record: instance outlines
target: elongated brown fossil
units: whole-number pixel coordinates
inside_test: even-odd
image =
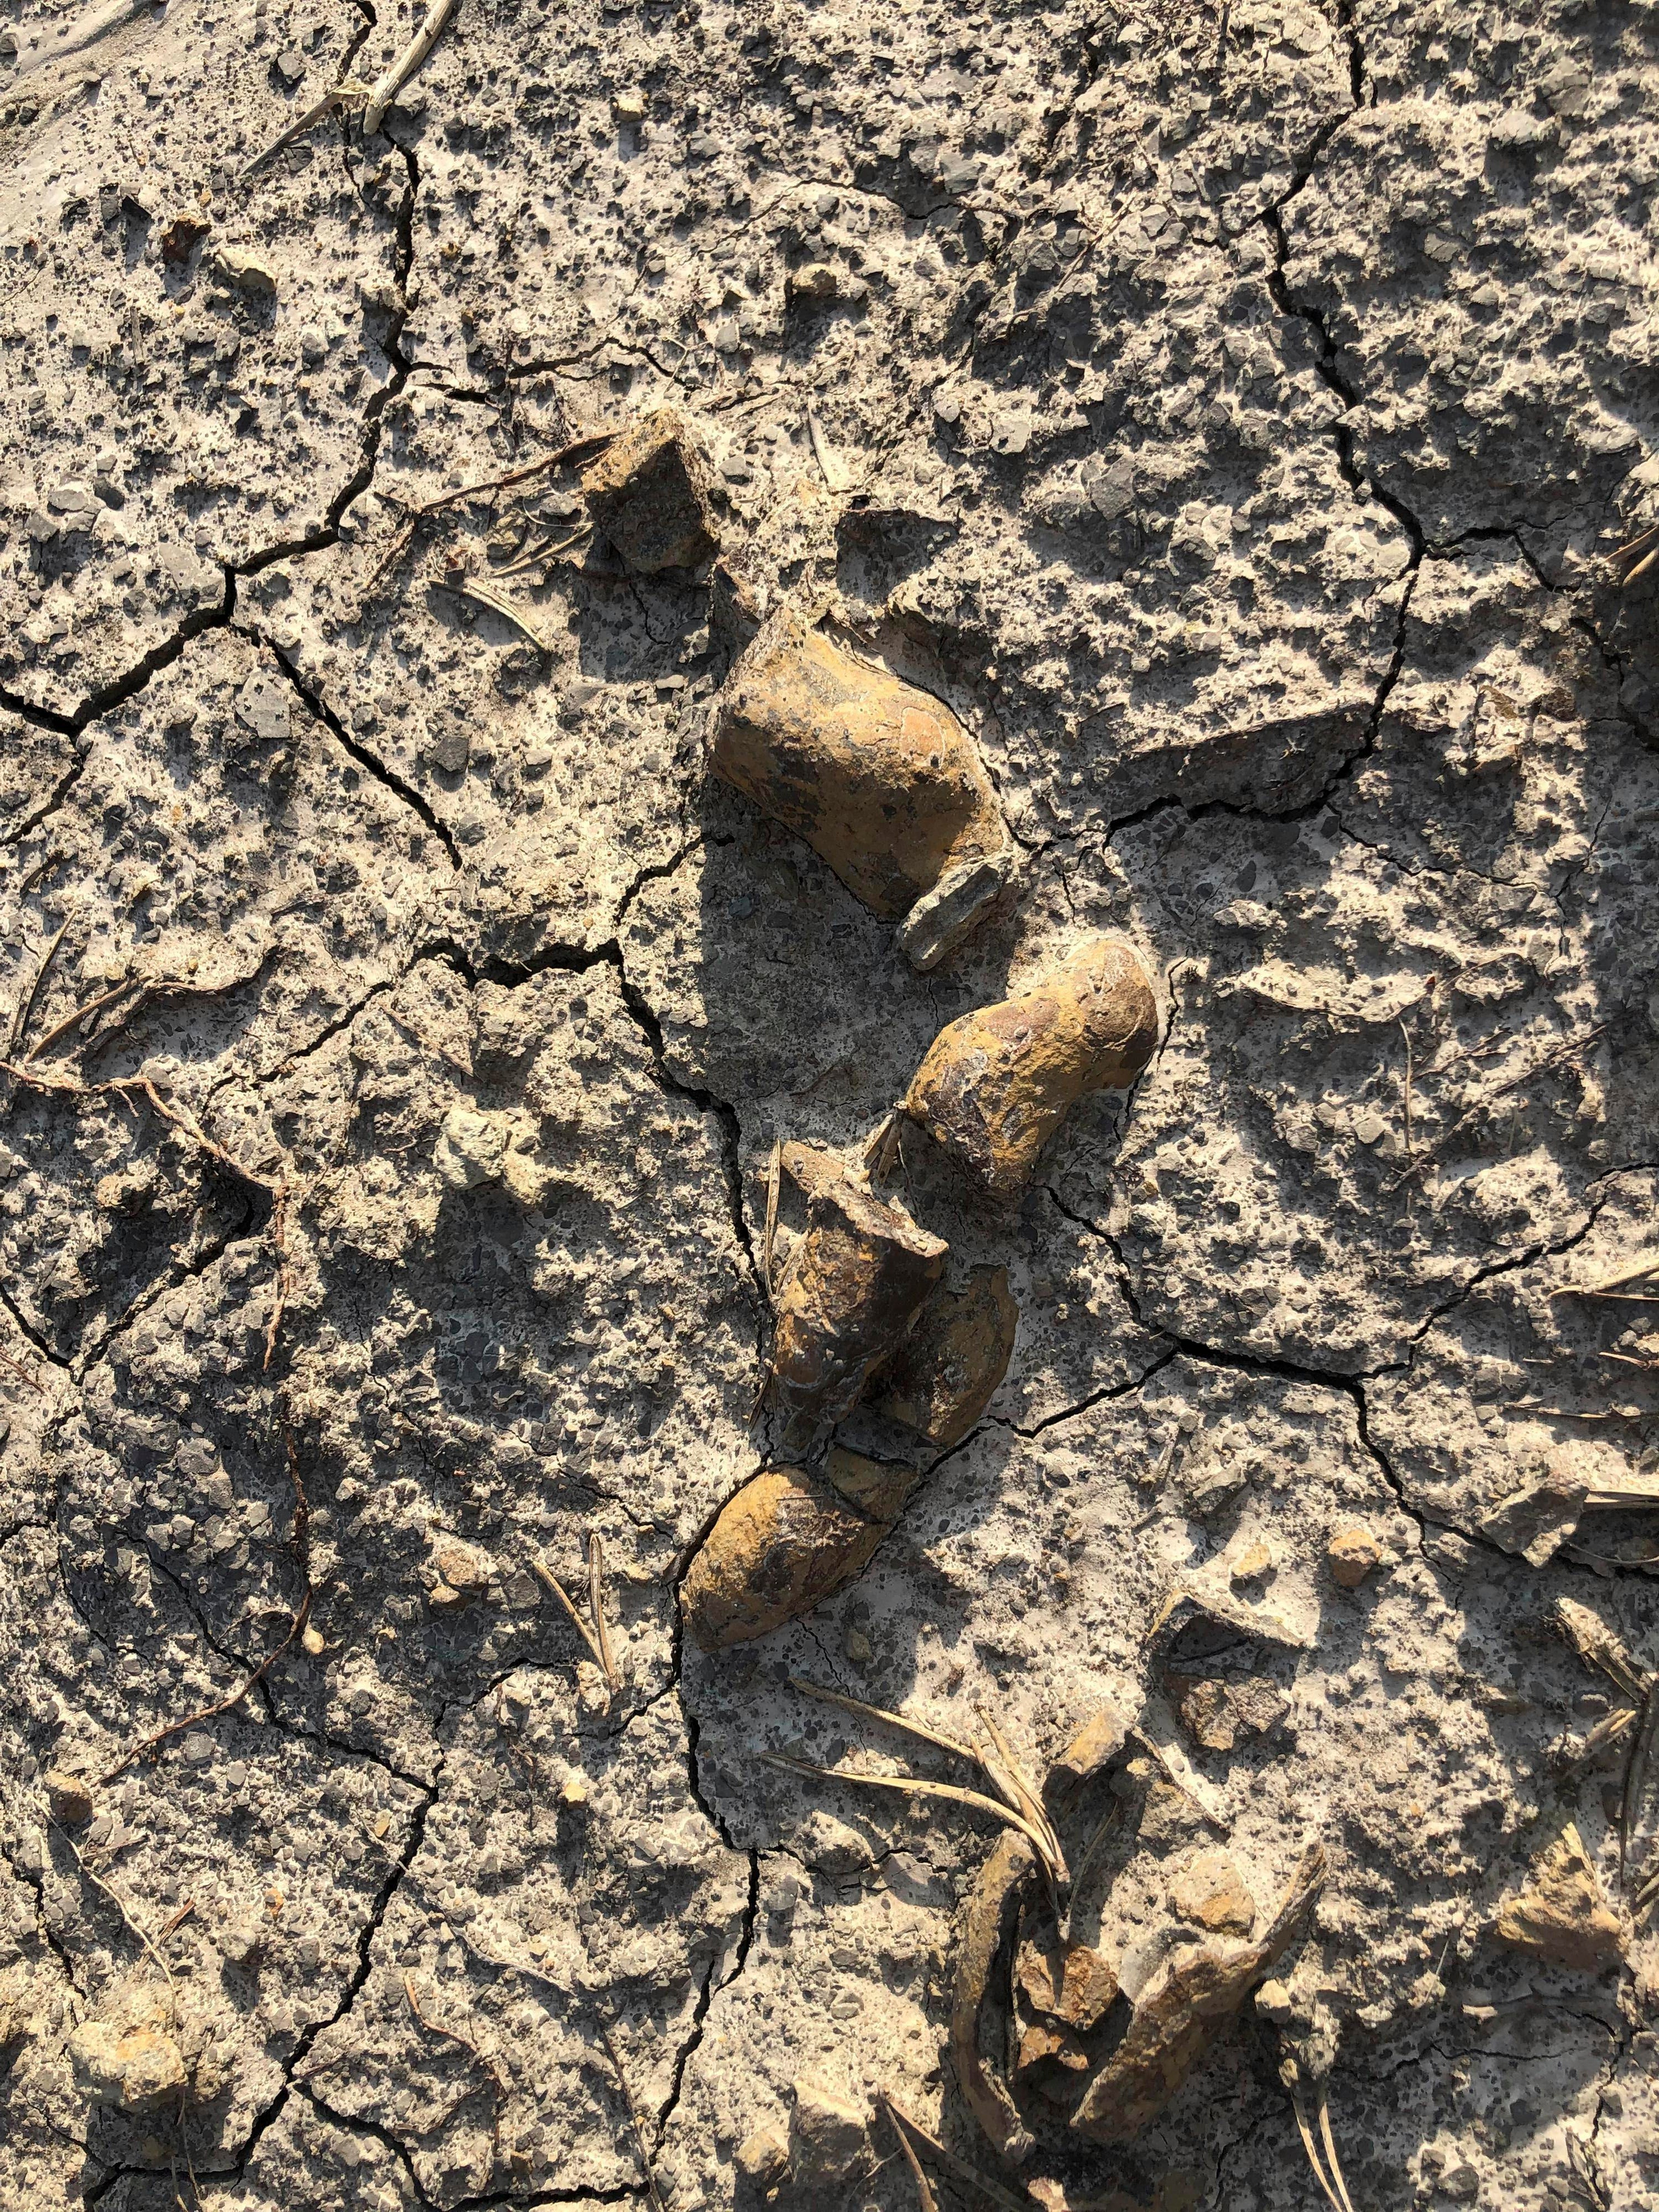
[[[784,1148],[783,1166],[808,1194],[807,1224],[778,1291],[775,1340],[767,1392],[785,1419],[783,1448],[792,1451],[811,1448],[857,1403],[872,1376],[896,1352],[941,1273],[949,1247],[863,1186],[827,1155],[794,1144]]]
[[[901,921],[900,941],[914,965],[926,971],[965,939],[998,896],[1012,872],[1012,848],[995,793],[969,733],[945,702],[858,658],[793,610],[785,609],[766,623],[730,672],[713,734],[710,758],[715,774],[810,844],[858,899],[884,920]]]
[[[958,1018],[940,1032],[912,1079],[904,1109],[989,1195],[1006,1200],[1024,1189],[1043,1151],[1079,1097],[1103,1088],[1127,1087],[1146,1065],[1158,1041],[1158,1007],[1151,980],[1135,950],[1119,939],[1091,937],[1034,988]]]
[[[680,1605],[687,1632],[700,1649],[713,1651],[757,1638],[809,1611],[862,1571],[894,1523],[920,1476],[916,1468],[881,1464],[842,1449],[831,1449],[821,1474],[794,1468],[763,1468],[724,1506],[681,1583]]]

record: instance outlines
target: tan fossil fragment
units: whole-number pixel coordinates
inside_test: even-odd
[[[942,1273],[949,1246],[862,1186],[827,1155],[801,1145],[785,1146],[782,1166],[808,1194],[807,1224],[779,1286],[767,1394],[784,1419],[784,1449],[793,1451],[811,1447],[857,1404],[872,1376],[895,1355]]]
[[[1234,2019],[1249,1995],[1303,1928],[1326,1878],[1323,1847],[1316,1843],[1305,1854],[1266,1934],[1255,1942],[1206,1942],[1179,1948],[1140,1991],[1125,2037],[1094,2077],[1073,2117],[1073,2128],[1097,2142],[1124,2142],[1136,2136],[1165,2107],[1205,2051]]]
[[[1498,1911],[1492,1931],[1502,1942],[1557,1965],[1592,1972],[1616,1966],[1623,1958],[1626,1929],[1608,1903],[1575,1825],[1568,1824],[1533,1863],[1528,1884]]]
[[[974,1267],[961,1291],[941,1285],[928,1300],[891,1367],[879,1410],[921,1433],[943,1449],[961,1442],[979,1420],[1006,1375],[1016,1339],[1018,1315],[1004,1267]]]
[[[668,569],[695,568],[718,550],[718,527],[710,501],[712,479],[683,418],[672,409],[661,409],[635,422],[613,441],[582,476],[583,493],[593,522],[635,573],[649,576]]]
[[[883,920],[902,921],[901,942],[913,965],[926,971],[965,939],[995,900],[1012,872],[1012,847],[995,793],[969,733],[945,702],[854,654],[794,609],[785,608],[766,623],[732,668],[723,692],[711,742],[710,763],[717,775],[811,846],[854,895]]]
[[[975,2118],[999,2154],[1016,2161],[1028,2155],[1035,2146],[1004,2077],[981,2050],[981,2023],[994,1965],[1016,1908],[1019,1889],[1036,1863],[1035,1852],[1024,1836],[1011,1831],[1000,1837],[986,1861],[971,1893],[957,1958],[950,2031],[951,2058],[958,2084]]]
[[[762,1637],[811,1609],[861,1573],[895,1522],[920,1476],[915,1468],[879,1464],[840,1449],[830,1449],[821,1474],[794,1468],[765,1468],[750,1479],[722,1509],[683,1580],[679,1601],[687,1632],[701,1650],[714,1651]]]
[[[963,1017],[939,1032],[909,1085],[904,1108],[989,1195],[1011,1199],[1025,1188],[1044,1150],[1079,1098],[1103,1088],[1127,1087],[1147,1064],[1158,1040],[1158,1006],[1151,978],[1133,948],[1121,939],[1098,935],[1080,945],[1057,969],[1030,989]]]

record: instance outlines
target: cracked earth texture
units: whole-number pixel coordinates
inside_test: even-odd
[[[468,0],[374,137],[336,117],[250,174],[252,158],[343,76],[371,82],[410,34],[406,5],[5,1],[0,10],[0,2205],[317,2212],[529,2204],[898,2208],[916,2199],[874,2100],[885,2090],[989,2174],[945,2049],[958,1912],[991,1833],[962,1808],[811,1783],[763,1763],[894,1750],[789,1688],[794,1673],[953,1729],[988,1701],[1039,1767],[1109,1696],[1169,1745],[1185,1790],[1132,1766],[1116,1939],[1133,1947],[1197,1849],[1224,1844],[1261,1909],[1317,1834],[1331,1871],[1277,2021],[1326,2092],[1355,2204],[1644,2207],[1659,2193],[1659,1944],[1598,1976],[1503,1948],[1491,1922],[1563,1817],[1619,1897],[1619,1753],[1570,1755],[1609,1700],[1549,1626],[1570,1596],[1659,1664],[1650,1518],[1598,1515],[1540,1568],[1482,1528],[1499,1499],[1564,1465],[1596,1487],[1644,1472],[1659,1419],[1645,1308],[1568,1295],[1647,1249],[1659,1164],[1659,571],[1620,591],[1607,555],[1659,512],[1659,14],[1634,0],[943,8]],[[1127,933],[1162,980],[1163,1042],[1133,1093],[1085,1103],[1012,1212],[976,1207],[913,1137],[895,1188],[965,1265],[1006,1263],[1021,1317],[1008,1378],[856,1585],[769,1641],[708,1657],[681,1644],[676,1589],[712,1516],[758,1464],[767,1166],[778,1138],[856,1151],[944,1022],[1029,980],[1097,927]],[[740,635],[732,592],[758,610],[833,595],[874,655],[948,699],[982,748],[1022,855],[1015,898],[926,979],[822,864],[703,772],[709,709]],[[507,586],[529,629],[454,592],[514,506],[483,483],[672,403],[714,468],[727,594],[697,575],[635,578],[596,539]],[[1272,2021],[1252,2012],[1129,2150],[1097,2154],[1089,2203],[1160,2212],[1314,2205]],[[1174,1723],[1146,1631],[1177,1585],[1263,1613],[1251,1729]],[[167,2030],[191,2085],[143,2108],[90,2101],[70,2039],[147,2021]],[[765,2157],[806,2081],[865,2114],[869,2138],[830,2166]],[[587,1539],[601,1540],[614,1693],[536,1569],[584,1588]],[[544,528],[574,534],[580,484],[555,468],[528,486]],[[51,1769],[92,1782],[90,1825],[50,1818]],[[917,1438],[861,1413],[845,1440],[915,1462]],[[1375,1561],[1353,1589],[1331,1573],[1335,1537]]]

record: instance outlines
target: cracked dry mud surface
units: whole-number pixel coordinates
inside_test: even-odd
[[[1644,1474],[1659,1422],[1646,1307],[1568,1294],[1649,1250],[1659,1154],[1659,570],[1619,588],[1607,554],[1659,514],[1659,15],[1632,0],[952,9],[468,0],[373,137],[334,117],[249,176],[251,161],[343,76],[372,82],[414,27],[385,0],[174,0],[164,9],[6,1],[0,11],[0,874],[6,1072],[0,1087],[0,2205],[301,2212],[631,2203],[857,2211],[916,2202],[875,2099],[884,2090],[1024,2203],[962,2105],[945,2045],[961,1909],[993,1832],[960,1806],[805,1782],[762,1755],[895,1769],[894,1742],[790,1689],[795,1674],[954,1731],[988,1703],[1039,1769],[1108,1697],[1168,1746],[1183,1788],[1131,1760],[1116,1903],[1126,1960],[1218,1846],[1263,1913],[1316,1835],[1330,1878],[1271,2014],[1252,2008],[1136,2143],[1095,2154],[1089,2203],[1163,2212],[1314,2205],[1275,2029],[1322,2080],[1356,2206],[1643,2207],[1659,2192],[1659,1948],[1626,1926],[1622,1965],[1568,1970],[1497,1942],[1492,1922],[1565,1818],[1618,1901],[1621,1748],[1576,1753],[1611,1700],[1551,1626],[1568,1597],[1659,1665],[1652,1516],[1595,1514],[1540,1567],[1486,1526],[1502,1499],[1564,1467],[1595,1488]],[[969,1265],[1006,1264],[1020,1321],[1007,1380],[851,1589],[765,1642],[709,1656],[681,1642],[676,1592],[699,1536],[761,1460],[767,1168],[777,1139],[856,1152],[945,1022],[1033,978],[1097,927],[1127,934],[1161,981],[1163,1041],[1136,1088],[1080,1106],[1017,1209],[977,1207],[914,1137],[892,1190]],[[1022,854],[1015,897],[926,978],[823,865],[704,772],[708,720],[738,637],[704,574],[635,577],[597,538],[506,587],[529,630],[458,596],[513,501],[463,495],[402,541],[407,512],[672,403],[715,470],[723,558],[757,611],[833,592],[873,654],[946,699],[979,742]],[[1250,1647],[1250,1725],[1195,1724],[1146,1636],[1177,1587],[1278,1624]],[[190,2087],[137,2109],[90,2100],[70,2040],[149,2022],[182,2057]],[[768,2160],[806,2082],[870,2121],[846,2156]],[[587,1539],[601,1540],[615,1694],[536,1569],[584,1588]],[[574,531],[578,479],[550,469],[529,488],[549,531]],[[90,1825],[49,1817],[49,1770],[91,1779]],[[920,1464],[915,1436],[860,1413],[844,1440]]]

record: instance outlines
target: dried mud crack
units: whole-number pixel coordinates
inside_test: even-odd
[[[194,16],[67,5],[0,23],[0,337],[12,429],[0,467],[0,2203],[331,2212],[659,2203],[672,2212],[909,2212],[884,2099],[906,2115],[942,2205],[957,2160],[1020,2203],[1241,2212],[1316,2200],[1326,2160],[1354,2204],[1644,2207],[1659,2187],[1651,1716],[1629,1701],[1659,1660],[1655,1543],[1659,799],[1655,32],[1638,13],[1359,4],[957,12],[591,6],[447,13],[405,70],[422,14],[249,0]],[[1159,1000],[1124,1089],[1068,1094],[1024,1184],[911,1083],[951,1024],[990,1041],[1097,936],[1127,941]],[[1031,2155],[997,2159],[964,2056],[957,1978],[999,1816],[892,1782],[976,1782],[949,1746],[988,1728],[1037,1778],[1094,1725],[1103,1768],[1040,1799],[1080,1878],[1066,1921],[1121,1995],[1088,2021],[1034,1905],[983,2003]],[[923,1306],[845,1397],[775,1365],[826,1155],[948,1249]],[[862,1569],[763,1637],[708,1651],[692,1565],[773,1463],[822,1506],[840,1477],[904,1507],[844,1521]],[[1304,1931],[1129,2141],[1083,2145],[1067,2118],[1206,1946],[1247,1942],[1316,1841],[1325,1887]],[[779,707],[764,770],[732,765],[768,647],[793,623],[827,690]],[[840,736],[882,728],[886,700],[950,738],[866,810]],[[925,848],[915,798],[951,754],[975,789],[966,844]],[[811,1340],[842,1383],[866,1354],[854,1327]],[[996,1369],[953,1425],[954,1360]]]

